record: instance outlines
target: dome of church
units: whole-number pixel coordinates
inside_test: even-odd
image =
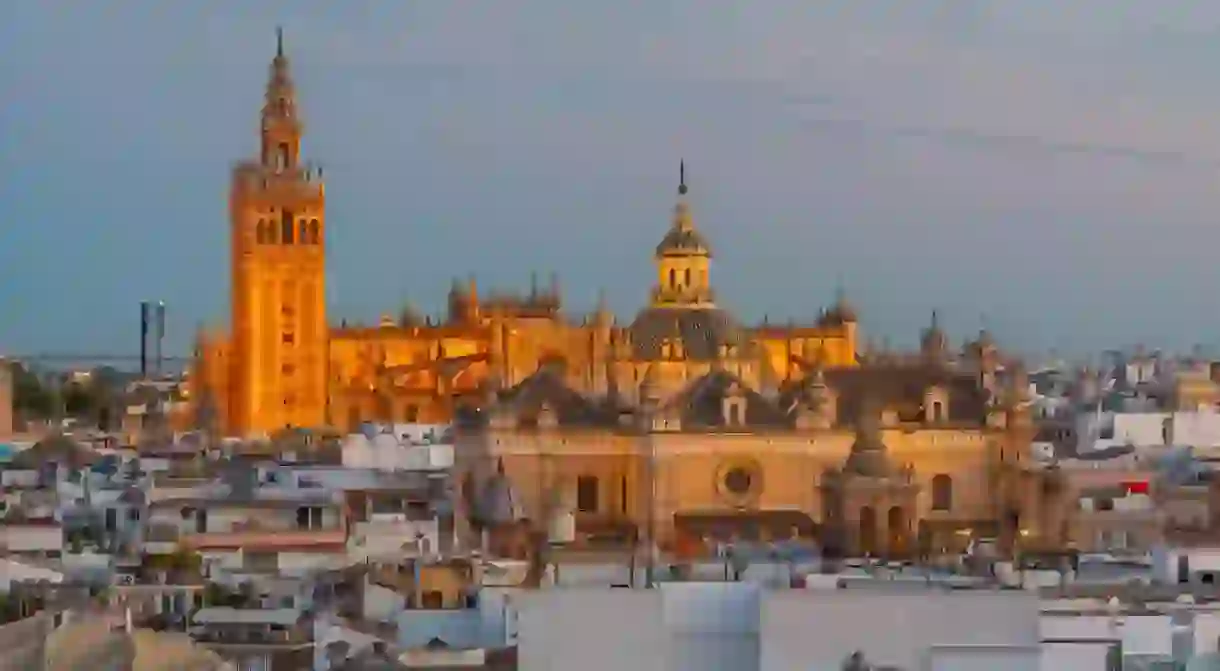
[[[657,360],[662,358],[663,343],[667,340],[682,342],[685,359],[707,361],[720,358],[722,347],[727,346],[737,347],[747,343],[737,322],[728,311],[718,308],[692,309],[661,307],[653,307],[640,311],[629,328],[634,355],[637,360]]]
[[[685,228],[677,226],[670,229],[655,249],[656,256],[666,256],[711,255],[711,249],[706,239],[698,230],[691,227]]]

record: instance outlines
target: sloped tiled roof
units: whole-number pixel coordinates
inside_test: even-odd
[[[53,462],[59,462],[75,469],[95,463],[100,457],[96,452],[82,446],[69,436],[61,435],[55,435],[44,439],[33,446],[16,454],[10,463],[15,467],[22,468],[35,469],[46,463]]]
[[[612,420],[611,413],[598,402],[588,398],[564,383],[561,372],[552,367],[543,367],[512,388],[502,393],[499,398],[502,411],[510,412],[519,418],[535,420],[545,406],[554,412],[560,425],[600,424]]]
[[[696,429],[701,428],[721,428],[726,425],[723,408],[724,399],[733,394],[739,394],[746,400],[744,424],[750,427],[784,427],[792,424],[788,414],[775,400],[768,399],[758,392],[750,388],[738,377],[725,370],[714,370],[692,382],[682,391],[665,403],[668,409],[677,412],[684,428]]]
[[[865,365],[849,368],[828,369],[824,373],[826,383],[836,394],[837,423],[853,424],[861,413],[868,398],[887,408],[895,408],[908,415],[900,418],[913,421],[923,404],[924,395],[927,389],[934,386],[944,387],[948,394],[950,420],[956,422],[983,422],[988,401],[987,392],[979,385],[976,375],[970,371],[953,369],[942,366],[917,363]],[[807,376],[783,391],[781,404],[786,406],[796,402],[807,392],[813,376]]]

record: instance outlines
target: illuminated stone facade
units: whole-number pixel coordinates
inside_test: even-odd
[[[290,426],[354,430],[363,421],[458,422],[458,471],[463,482],[464,520],[473,527],[545,522],[574,512],[580,539],[637,537],[649,527],[664,544],[728,533],[779,536],[815,534],[848,550],[898,552],[953,541],[963,529],[1008,536],[1057,536],[1040,502],[1038,478],[1025,464],[1031,432],[1018,367],[1004,361],[988,334],[954,352],[934,318],[917,353],[902,356],[858,351],[857,315],[841,292],[832,306],[807,325],[744,327],[716,301],[711,275],[712,248],[694,222],[683,168],[672,222],[654,251],[656,274],[649,302],[629,324],[619,324],[603,303],[593,313],[573,319],[563,313],[558,286],[533,287],[527,295],[482,294],[473,279],[453,282],[446,318],[434,321],[406,311],[373,327],[327,326],[324,297],[325,211],[321,175],[299,162],[301,127],[283,50],[274,59],[264,108],[260,159],[237,166],[233,184],[232,335],[202,334],[192,396],[201,421],[228,435],[266,434]]]
[[[513,387],[545,365],[562,367],[565,383],[590,395],[620,394],[631,398],[647,370],[661,387],[674,390],[716,368],[725,368],[756,386],[775,385],[801,375],[800,362],[819,361],[830,368],[856,365],[856,322],[853,310],[842,298],[814,324],[744,328],[716,303],[710,280],[711,251],[691,219],[684,178],[672,225],[656,252],[657,282],[649,305],[624,327],[603,307],[574,319],[563,313],[558,286],[533,287],[527,295],[480,294],[474,280],[455,281],[448,300],[448,315],[442,320],[423,319],[408,310],[373,327],[327,327],[325,299],[325,193],[320,172],[301,161],[302,125],[283,44],[273,60],[261,118],[259,159],[235,167],[231,194],[232,244],[231,334],[200,333],[192,393],[196,411],[223,434],[266,434],[289,426],[353,428],[364,420],[442,422],[453,418],[457,405],[477,397],[488,383]]]

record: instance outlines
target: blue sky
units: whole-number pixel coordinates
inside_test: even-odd
[[[1140,342],[1176,347],[1218,342],[1220,265],[1211,262],[1220,239],[1220,4],[1171,0],[920,0],[621,1],[409,2],[315,0],[193,3],[9,0],[0,11],[0,222],[0,351],[135,351],[137,301],[163,299],[170,305],[170,351],[183,352],[198,322],[223,322],[227,312],[227,181],[230,164],[255,152],[257,114],[277,24],[283,24],[307,123],[306,153],[327,168],[330,306],[334,318],[373,320],[407,301],[439,311],[451,276],[475,272],[482,286],[527,288],[531,270],[559,273],[572,311],[588,310],[602,286],[623,320],[642,305],[652,277],[650,251],[668,224],[680,156],[687,161],[694,215],[718,250],[713,279],[724,302],[746,320],[812,317],[842,276],[870,335],[910,345],[934,308],[959,337],[987,323],[1002,341],[1027,351],[1076,351]]]

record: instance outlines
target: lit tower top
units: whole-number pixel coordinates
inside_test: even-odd
[[[654,258],[658,273],[658,280],[653,292],[653,304],[659,306],[711,307],[715,302],[709,279],[710,261],[712,257],[711,247],[700,232],[695,228],[686,197],[689,190],[685,177],[685,165],[683,160],[680,164],[680,177],[678,189],[678,200],[675,206],[671,227],[655,250]]]
[[[638,361],[653,361],[675,358],[708,361],[745,355],[741,349],[746,342],[739,327],[730,314],[716,306],[709,276],[712,253],[710,246],[694,225],[687,200],[688,188],[684,160],[679,167],[678,197],[670,227],[654,251],[657,279],[652,291],[650,306],[639,312],[629,328],[634,358]]]
[[[297,114],[296,96],[288,59],[284,54],[283,30],[277,27],[277,42],[276,55],[272,61],[265,93],[265,100],[261,115],[261,161],[264,166],[279,171],[295,170],[300,164],[300,145],[303,128]]]

